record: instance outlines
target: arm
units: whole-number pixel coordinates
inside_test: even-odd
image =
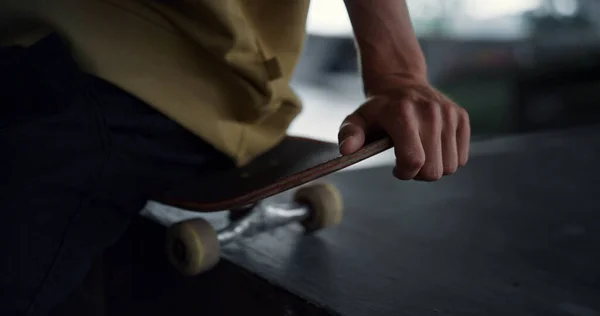
[[[457,171],[458,167],[465,165],[468,159],[470,132],[470,126],[467,112],[434,88],[427,81],[427,69],[425,60],[413,30],[405,0],[345,0],[359,52],[364,88],[369,99],[343,121],[339,134],[340,151],[343,155],[353,153],[362,147],[369,132],[375,130],[384,130],[393,141],[396,159],[395,176],[403,180],[414,180],[433,181]]]
[[[344,0],[353,28],[360,57],[361,69],[366,92],[370,94],[376,84],[384,78],[403,77],[410,77],[420,80],[426,80],[426,63],[419,44],[413,30],[407,5],[405,0]]]

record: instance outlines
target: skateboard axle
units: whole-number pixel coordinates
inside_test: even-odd
[[[276,204],[265,202],[247,206],[237,210],[229,211],[229,221],[224,228],[215,230],[215,225],[202,216],[185,219],[184,214],[171,217],[178,217],[179,221],[169,227],[167,234],[166,249],[169,260],[182,274],[190,276],[199,274],[212,268],[219,262],[222,247],[239,239],[254,236],[294,222],[301,224],[306,233],[311,233],[336,225],[340,222],[342,214],[342,206],[340,194],[333,186],[324,183],[305,186],[298,189],[294,194],[292,203]],[[155,204],[149,203],[146,214],[153,209],[174,214],[175,210],[168,210]],[[158,214],[153,217],[159,221],[164,221],[168,216]],[[223,214],[219,214],[217,218],[221,219]],[[221,221],[217,227],[223,227]]]
[[[263,232],[277,228],[295,222],[303,221],[308,218],[310,211],[309,207],[298,203],[276,204],[261,204],[259,203],[245,216],[233,221],[227,226],[217,232],[217,238],[221,246],[225,245],[240,238],[254,236]]]

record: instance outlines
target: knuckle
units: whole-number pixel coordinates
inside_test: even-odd
[[[433,122],[437,122],[441,121],[442,117],[441,108],[440,110],[440,105],[437,104],[432,102],[428,102],[423,105],[424,111],[426,117]]]
[[[458,124],[458,118],[459,116],[454,106],[446,103],[441,106],[441,110],[444,122],[444,129],[455,129]]]
[[[453,104],[446,102],[441,102],[440,105],[441,112],[446,116],[450,116],[455,114],[455,107]]]
[[[410,109],[411,105],[410,104],[406,105],[407,104],[403,103],[402,104],[394,108],[392,112],[387,114],[391,114],[391,118],[390,116],[386,117],[386,119],[393,119],[394,122],[399,124],[404,127],[407,123],[412,123],[413,121],[413,115],[411,110]]]
[[[448,103],[442,103],[440,107],[443,115],[445,119],[450,121],[452,122],[456,122],[460,114],[457,113],[456,106],[453,105]]]
[[[412,103],[408,101],[404,100],[399,102],[392,108],[392,114],[400,116],[401,115],[407,115],[412,107]]]
[[[413,170],[420,170],[425,164],[425,157],[421,155],[408,155],[405,159],[405,164],[408,169]]]
[[[469,122],[469,115],[467,111],[464,108],[460,107],[459,106],[458,111],[459,119],[464,122]]]

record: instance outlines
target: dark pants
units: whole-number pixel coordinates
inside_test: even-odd
[[[174,185],[213,168],[221,168],[231,163],[211,147],[144,103],[110,84],[81,72],[71,58],[69,52],[56,36],[52,36],[27,49],[0,47],[0,315],[46,315],[63,302],[84,279],[94,259],[100,256],[103,250],[116,241],[148,200]]]

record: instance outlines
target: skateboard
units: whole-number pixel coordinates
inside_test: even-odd
[[[201,218],[190,219],[171,225],[167,231],[166,249],[169,260],[181,274],[189,276],[197,275],[209,270],[219,262],[221,247],[240,238],[251,236],[296,222],[300,223],[308,233],[338,224],[341,220],[343,207],[340,192],[329,183],[312,183],[317,179],[357,163],[393,147],[392,141],[387,137],[380,137],[373,140],[368,140],[362,148],[353,154],[344,156],[340,155],[338,144],[300,137],[287,136],[276,146],[243,167],[215,171],[182,186],[167,192],[154,201],[176,208],[196,212],[206,212],[229,211],[229,222],[226,227],[217,231],[209,222]],[[298,187],[291,202],[284,204],[267,203],[264,200],[272,196]]]

